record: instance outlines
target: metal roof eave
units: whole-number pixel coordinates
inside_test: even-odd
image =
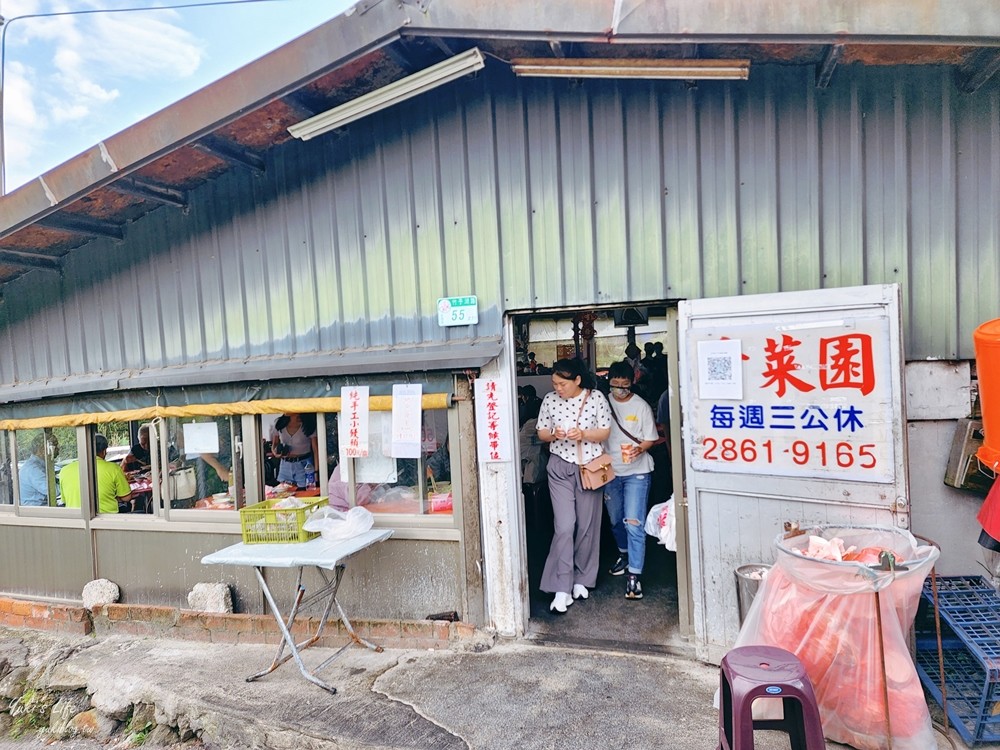
[[[976,45],[995,45],[1000,39],[1000,5],[993,0],[824,0],[790,5],[786,0],[704,0],[694,3],[689,0],[548,0],[544,3],[498,3],[493,0],[425,0],[426,12],[416,15],[401,33],[464,37],[612,41],[628,43],[682,42],[705,43],[747,42],[768,43],[918,43]]]
[[[156,369],[143,372],[114,372],[0,386],[0,404],[6,404],[69,396],[81,393],[100,393],[114,391],[182,387],[196,382],[202,385],[317,377],[367,376],[381,374],[479,369],[500,355],[502,344],[500,338],[460,339],[446,344],[406,346],[333,352],[310,355],[261,357],[247,360],[203,363]]]

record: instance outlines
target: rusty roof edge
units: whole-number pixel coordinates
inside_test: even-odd
[[[395,4],[388,4],[381,13],[345,13],[98,143],[0,198],[0,240],[75,201],[81,197],[124,176],[250,112],[355,59],[399,39],[399,30],[411,22],[412,11]]]

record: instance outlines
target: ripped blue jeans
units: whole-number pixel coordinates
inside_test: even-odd
[[[642,574],[645,554],[645,532],[644,527],[647,511],[647,504],[652,475],[648,473],[624,476],[617,476],[604,487],[605,501],[612,527],[612,532],[619,551],[628,553],[628,572],[636,574]]]

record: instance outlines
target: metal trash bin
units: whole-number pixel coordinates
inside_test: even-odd
[[[741,627],[762,581],[766,576],[771,567],[771,564],[755,563],[738,566],[735,571],[739,613],[739,622]]]

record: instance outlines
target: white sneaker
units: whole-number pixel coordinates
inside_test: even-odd
[[[550,611],[554,611],[561,614],[566,613],[568,606],[573,604],[573,600],[569,593],[562,592],[557,592],[550,606]]]
[[[572,599],[587,599],[589,596],[589,591],[585,585],[579,584],[574,584],[572,595]]]

